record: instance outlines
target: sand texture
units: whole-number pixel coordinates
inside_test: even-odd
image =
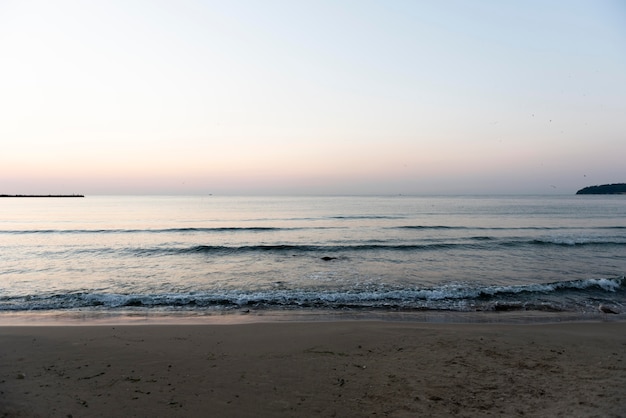
[[[297,322],[226,325],[167,325],[0,327],[0,417],[328,417],[507,416],[626,417],[626,322],[612,322],[515,325],[501,324],[436,324],[373,321]]]

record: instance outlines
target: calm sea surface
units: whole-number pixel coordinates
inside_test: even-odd
[[[420,197],[117,197],[89,196],[83,199],[41,198],[0,198],[0,312],[196,312],[212,313],[279,310],[370,311],[523,311],[596,313],[601,303],[623,313],[626,309],[626,196]]]

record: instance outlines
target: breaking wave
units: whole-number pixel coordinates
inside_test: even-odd
[[[356,309],[415,310],[482,311],[497,311],[508,310],[584,312],[596,309],[599,303],[608,302],[626,309],[626,280],[623,276],[612,278],[588,279],[514,286],[474,286],[466,284],[451,284],[428,288],[353,288],[349,290],[322,291],[311,289],[295,289],[273,288],[253,291],[235,290],[200,291],[184,293],[150,294],[124,294],[79,292],[67,294],[32,295],[0,297],[0,311],[66,310],[71,309],[133,309],[182,310],[189,309],[226,310],[246,308],[283,310],[312,308],[334,310]]]

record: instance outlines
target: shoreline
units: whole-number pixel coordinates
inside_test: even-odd
[[[346,417],[379,416],[407,417],[412,416],[621,416],[626,409],[623,389],[626,385],[626,321],[517,324],[495,323],[431,323],[367,320],[230,324],[99,326],[0,326],[3,349],[0,354],[0,416],[13,417],[123,416],[188,417],[208,416],[245,417],[337,416]]]
[[[223,312],[215,311],[134,311],[130,310],[108,311],[82,311],[78,310],[58,311],[40,311],[0,312],[0,327],[21,326],[100,326],[123,325],[228,325],[260,323],[273,323],[373,321],[425,324],[535,324],[601,322],[626,322],[626,313],[615,314],[598,312],[589,313],[527,311],[485,311],[469,312],[447,311],[380,311],[288,310],[259,310],[241,309]]]

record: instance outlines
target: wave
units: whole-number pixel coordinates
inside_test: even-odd
[[[565,227],[552,227],[536,226],[514,227],[489,227],[467,226],[430,225],[402,225],[400,226],[387,227],[391,229],[428,230],[488,230],[509,231],[538,230],[536,231],[565,230],[622,230],[626,229],[626,226],[611,226],[577,227],[573,227],[569,226]]]
[[[398,245],[371,244],[355,245],[257,245],[232,247],[224,246],[216,246],[200,245],[187,248],[175,249],[173,251],[179,253],[237,253],[260,252],[270,252],[283,253],[288,252],[309,253],[314,252],[327,253],[373,251],[404,251],[451,248],[455,245],[443,243],[441,244],[430,244],[418,245],[414,244]],[[155,252],[160,252],[160,249],[154,249]],[[167,249],[164,251],[171,251]]]
[[[253,226],[249,227],[185,227],[163,228],[129,229],[120,228],[102,229],[35,229],[13,230],[0,230],[0,234],[17,235],[41,234],[128,234],[151,233],[155,234],[166,233],[192,233],[251,232],[264,232],[310,230],[341,229],[345,227],[336,226],[280,227]],[[398,230],[452,230],[501,231],[563,231],[568,230],[572,231],[583,230],[625,230],[626,226],[579,227],[543,227],[539,226],[519,227],[490,227],[468,226],[430,225],[402,225],[385,227],[383,229]],[[398,219],[398,217],[388,216],[336,216],[329,219]]]
[[[264,309],[363,309],[477,311],[528,310],[579,312],[596,311],[599,303],[608,303],[626,312],[626,278],[622,277],[587,279],[549,283],[512,286],[474,286],[470,284],[452,284],[429,288],[403,288],[389,289],[384,287],[327,291],[308,289],[291,289],[277,288],[247,291],[242,289],[159,294],[128,294],[79,292],[67,294],[33,295],[6,297],[0,297],[0,311],[84,309],[185,309],[189,310],[204,309],[224,310],[245,308]]]
[[[339,215],[337,216],[329,216],[328,219],[356,220],[377,219],[403,219],[407,217],[399,215]]]
[[[626,246],[626,238],[607,239],[603,238],[561,238],[529,239],[506,239],[489,236],[474,236],[454,240],[426,239],[418,243],[404,243],[392,240],[368,240],[361,243],[349,241],[333,244],[311,244],[285,243],[250,245],[203,245],[173,246],[166,244],[153,247],[101,247],[79,246],[70,249],[64,248],[54,248],[37,250],[38,256],[56,258],[82,254],[101,255],[109,254],[136,257],[181,256],[194,255],[233,256],[255,254],[267,254],[297,256],[302,254],[335,258],[367,253],[416,253],[438,251],[466,251],[492,252],[539,248],[587,248],[620,249]]]
[[[542,247],[552,246],[557,247],[579,247],[583,246],[614,247],[626,246],[626,239],[622,240],[574,239],[563,238],[518,240],[504,240],[487,236],[477,236],[468,238],[459,242],[428,242],[421,244],[410,243],[406,244],[386,243],[371,243],[344,245],[326,245],[292,244],[227,246],[217,245],[197,245],[185,247],[128,248],[122,251],[140,255],[177,254],[210,254],[221,255],[255,253],[334,253],[383,251],[412,252],[465,249],[488,251],[496,251],[502,247],[519,248],[535,246]],[[85,250],[91,252],[95,250]]]
[[[11,234],[15,235],[30,234],[115,234],[138,233],[181,233],[194,232],[199,233],[232,232],[267,232],[293,230],[329,229],[333,227],[330,227],[237,227],[184,227],[180,228],[144,229],[66,229],[24,230],[0,230],[0,234]]]
[[[604,238],[574,238],[558,237],[560,238],[540,239],[535,239],[528,242],[529,245],[546,246],[621,246],[626,245],[626,238],[620,238],[608,240]],[[514,241],[512,244],[515,245]]]

